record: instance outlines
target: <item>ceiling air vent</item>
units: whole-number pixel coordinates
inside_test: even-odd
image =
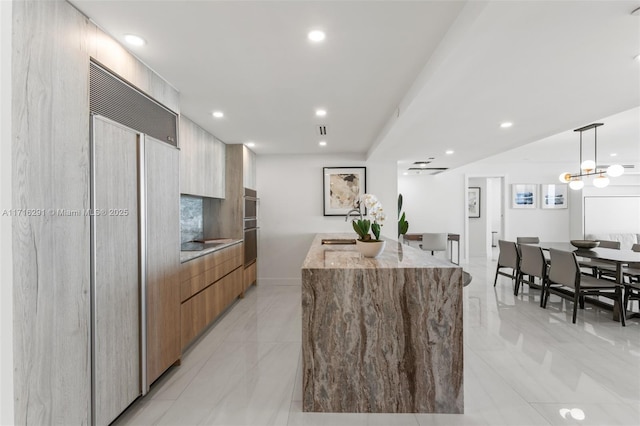
[[[415,174],[435,175],[443,172],[447,170],[448,170],[448,168],[426,167],[410,167],[408,170],[411,172],[415,172]]]
[[[318,135],[322,136],[326,136],[327,134],[327,126],[325,125],[319,125],[316,127],[316,131]]]

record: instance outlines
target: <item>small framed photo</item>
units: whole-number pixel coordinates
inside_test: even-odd
[[[349,211],[359,206],[360,197],[366,193],[366,167],[323,167],[323,180],[324,216],[346,216]]]
[[[566,209],[568,206],[568,200],[567,198],[568,192],[566,184],[541,184],[541,194],[540,198],[541,202],[541,207],[544,209]]]
[[[480,218],[481,212],[481,187],[468,187],[468,218]]]
[[[536,184],[512,184],[512,208],[525,209],[535,209],[537,205]]]

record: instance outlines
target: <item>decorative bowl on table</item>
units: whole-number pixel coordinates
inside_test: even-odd
[[[571,240],[570,242],[573,246],[578,248],[581,249],[590,249],[598,247],[600,243],[599,241],[591,240]]]

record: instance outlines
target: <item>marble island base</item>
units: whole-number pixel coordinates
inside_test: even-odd
[[[302,286],[303,329],[302,336],[303,373],[303,410],[318,412],[425,413],[464,413],[463,380],[462,269],[448,262],[432,258],[424,252],[389,240],[383,254],[375,259],[366,259],[355,251],[355,246],[330,247],[321,245],[321,238],[339,237],[334,234],[320,234],[314,241],[302,269]]]

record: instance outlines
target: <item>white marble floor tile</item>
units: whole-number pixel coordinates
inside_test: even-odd
[[[114,426],[130,424],[131,425],[149,426],[159,424],[159,421],[171,407],[174,401],[162,400],[149,400],[140,401],[135,403],[117,419],[111,424]]]
[[[372,414],[302,413],[301,326],[301,291],[299,285],[271,285],[253,287],[183,354],[181,366],[173,367],[152,386],[150,394],[134,403],[117,421],[117,425],[323,425],[330,426],[387,425],[391,426],[444,425],[545,425],[576,424],[599,425],[640,425],[640,319],[633,319],[624,327],[612,320],[611,312],[588,307],[579,312],[577,325],[571,322],[571,304],[553,296],[546,310],[539,307],[540,291],[526,286],[518,296],[513,296],[513,285],[508,278],[499,277],[497,287],[493,287],[495,260],[473,259],[462,266],[473,275],[473,281],[464,290],[465,414]],[[570,417],[572,407],[584,412],[584,421]]]
[[[548,420],[551,425],[589,425],[587,426],[618,425],[635,426],[640,425],[640,406],[633,406],[626,404],[581,404],[569,403],[539,404],[535,403],[531,405],[537,410]]]

